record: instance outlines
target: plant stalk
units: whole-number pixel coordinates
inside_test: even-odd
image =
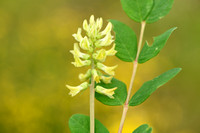
[[[120,125],[118,132],[118,133],[122,133],[122,131],[124,123],[128,109],[129,105],[128,105],[131,93],[133,86],[133,85],[135,78],[137,70],[138,64],[138,62],[139,54],[141,50],[142,44],[144,33],[145,28],[146,24],[146,23],[144,20],[141,24],[140,36],[138,46],[137,54],[134,62],[133,63],[133,70],[131,79],[130,83],[127,97],[125,103],[123,107],[123,111],[121,120]]]
[[[94,85],[94,79],[92,74],[91,78],[90,93],[90,133],[94,133],[95,131],[95,111],[94,106],[95,108],[94,101],[95,94]],[[94,62],[92,59],[92,69],[91,70],[95,69],[94,68]]]

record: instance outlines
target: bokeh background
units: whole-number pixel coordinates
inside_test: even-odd
[[[75,68],[70,64],[73,60],[72,56],[68,51],[73,48],[74,40],[72,36],[82,24],[83,19],[88,18],[92,14],[105,20],[112,19],[120,20],[133,28],[137,35],[139,34],[140,25],[129,19],[123,11],[120,4],[120,0],[0,0],[0,133],[70,133],[68,125],[68,120],[72,114],[79,113],[89,115],[89,92],[88,90],[72,98],[68,94],[69,90],[66,89],[65,84],[77,85],[81,82],[78,79],[78,74],[85,71],[85,68]],[[157,36],[172,27],[177,26],[178,28],[172,35],[161,53],[155,58],[140,66],[136,78],[134,92],[141,86],[143,82],[149,80],[162,73],[174,67],[183,67],[182,72],[167,84],[159,89],[144,103],[138,107],[129,109],[125,123],[124,129],[124,133],[130,133],[137,127],[142,124],[147,123],[153,127],[153,133],[199,133],[200,108],[199,101],[200,89],[199,91],[200,57],[200,16],[200,0],[175,0],[174,6],[170,13],[163,19],[153,24],[148,24],[145,33],[145,40],[152,42],[152,36]],[[121,119],[122,107],[115,107],[105,106],[96,100],[96,118],[102,122],[107,127],[111,133],[116,133]],[[105,62],[109,65],[119,64],[119,66],[116,71],[116,77],[124,82],[128,85],[131,75],[132,67],[132,63],[124,63],[115,57],[111,57]]]

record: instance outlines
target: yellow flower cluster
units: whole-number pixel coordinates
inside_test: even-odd
[[[117,66],[118,65],[110,67],[109,67],[103,64],[102,64],[105,60],[107,56],[111,56],[115,55],[117,51],[115,49],[115,44],[113,44],[112,48],[108,50],[107,50],[101,47],[109,46],[114,42],[113,38],[114,38],[111,34],[112,26],[113,25],[109,22],[106,27],[103,31],[101,31],[103,24],[103,19],[101,18],[97,18],[95,22],[95,20],[93,14],[90,18],[89,22],[86,20],[84,20],[83,25],[83,31],[84,29],[86,35],[83,38],[82,33],[82,29],[78,28],[77,34],[73,34],[73,37],[79,42],[74,44],[74,49],[70,51],[73,55],[75,61],[71,63],[76,67],[91,66],[91,70],[90,68],[85,74],[79,74],[79,79],[85,82],[80,85],[75,87],[67,85],[66,85],[68,89],[71,89],[69,95],[74,96],[79,93],[79,92],[88,88],[90,84],[86,81],[89,80],[92,76],[96,83],[100,83],[101,81],[107,84],[110,83],[115,73],[114,70]],[[115,98],[113,96],[114,92],[117,88],[117,87],[109,89],[107,89],[97,85],[95,89],[95,91],[101,94],[103,94],[111,98]],[[100,71],[102,71],[108,75],[109,76],[104,76],[104,74]],[[80,51],[83,50],[85,51],[85,53]]]

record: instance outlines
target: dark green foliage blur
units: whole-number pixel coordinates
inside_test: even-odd
[[[113,19],[118,20],[126,24],[134,30],[138,38],[140,25],[129,19],[121,7],[120,0],[36,0],[1,0],[0,3],[0,133],[69,133],[68,121],[71,115],[77,113],[89,115],[89,92],[88,90],[72,98],[68,95],[68,91],[64,84],[77,85],[80,83],[77,79],[79,72],[85,72],[85,68],[75,68],[70,64],[73,60],[72,56],[69,52],[73,47],[74,40],[72,34],[77,32],[78,27],[82,27],[83,20],[93,14],[97,17],[103,17],[105,25],[107,19]],[[152,36],[157,36],[169,29],[173,27],[179,27],[172,35],[163,49],[158,56],[144,64],[139,65],[139,70],[136,77],[135,86],[133,93],[137,91],[144,82],[152,79],[169,69],[176,67],[182,67],[183,69],[179,75],[158,90],[144,103],[128,111],[127,118],[125,122],[124,132],[128,133],[142,124],[146,123],[153,128],[153,133],[200,133],[199,122],[200,116],[199,97],[200,91],[199,87],[200,63],[200,47],[199,43],[200,25],[200,0],[175,0],[173,7],[169,14],[164,18],[153,24],[148,24],[145,32],[144,39],[148,41],[151,45],[153,41]],[[116,133],[120,122],[122,107],[105,106],[96,100],[96,117],[102,124],[106,126],[111,133]],[[115,57],[111,57],[106,63],[112,65],[111,63],[120,65],[116,70],[116,78],[125,82],[128,87],[131,74],[132,67],[130,63],[124,63]]]

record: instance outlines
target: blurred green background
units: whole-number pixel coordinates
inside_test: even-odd
[[[83,20],[93,14],[97,17],[103,17],[104,20],[111,19],[116,19],[125,23],[134,29],[137,35],[139,34],[140,25],[129,19],[123,11],[120,4],[120,0],[1,0],[0,3],[0,133],[69,133],[68,120],[71,115],[76,113],[89,114],[89,92],[88,90],[72,98],[68,94],[69,90],[66,89],[65,84],[77,85],[81,82],[78,79],[78,74],[85,71],[85,68],[76,68],[71,65],[73,58],[69,51],[72,48],[75,41],[72,36],[82,24]],[[200,92],[199,88],[200,60],[200,48],[199,44],[200,40],[200,0],[175,0],[174,6],[170,13],[163,19],[153,24],[148,24],[145,33],[145,39],[152,43],[152,37],[159,35],[171,27],[177,26],[178,28],[171,36],[164,49],[157,57],[140,66],[136,78],[134,92],[141,86],[143,82],[151,79],[169,69],[176,67],[183,67],[182,72],[175,78],[155,92],[147,101],[138,107],[129,109],[125,123],[124,129],[124,133],[129,133],[138,126],[142,124],[147,123],[153,127],[153,133],[200,133],[199,125],[200,115],[199,96]],[[96,118],[102,122],[107,127],[111,133],[116,133],[121,119],[122,107],[114,107],[106,106],[96,101]],[[107,60],[107,64],[112,65],[118,64],[120,66],[116,70],[116,78],[120,79],[128,85],[131,75],[132,67],[132,63],[124,63],[115,57],[111,57]]]

